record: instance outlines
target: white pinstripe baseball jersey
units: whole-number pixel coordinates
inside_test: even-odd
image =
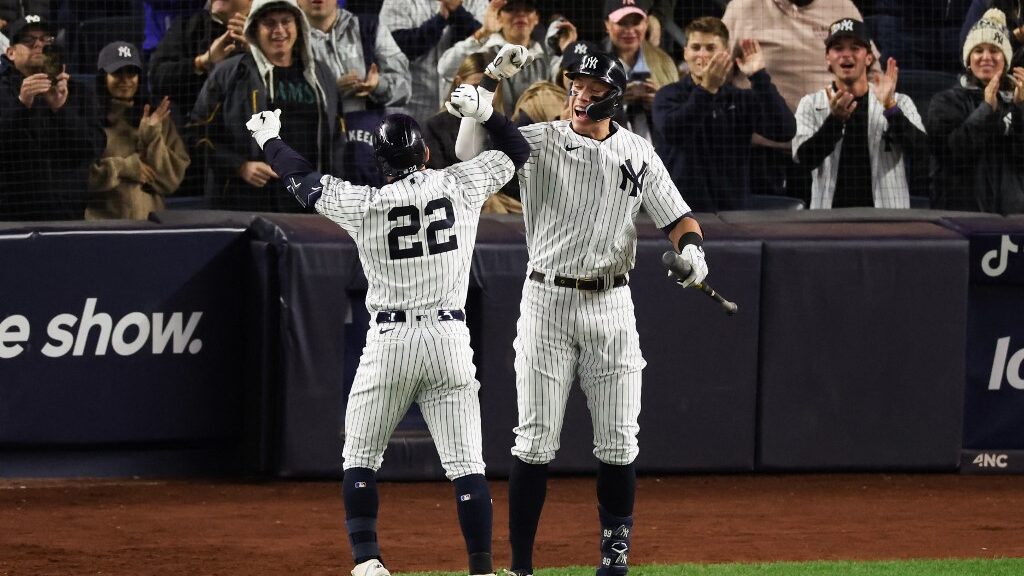
[[[345,469],[356,467],[378,470],[390,436],[413,402],[418,403],[449,479],[484,473],[478,389],[468,327],[452,313],[465,306],[469,272],[482,203],[512,177],[515,165],[504,152],[491,151],[443,170],[421,170],[380,188],[354,185],[328,175],[320,179],[324,189],[315,209],[345,229],[355,240],[368,286],[366,304],[372,315],[367,338],[346,407],[343,456]],[[402,310],[378,320],[374,312]]]
[[[501,152],[489,151],[467,162],[456,164],[443,170],[423,170],[380,188],[357,186],[332,176],[323,177],[324,192],[316,204],[316,210],[338,224],[352,236],[358,246],[361,263],[368,282],[367,307],[371,312],[387,309],[458,309],[464,306],[467,293],[469,271],[481,207],[484,201],[512,177],[515,168],[508,156]]]
[[[518,172],[527,233],[531,269],[576,277],[624,274],[633,268],[635,260],[636,230],[634,221],[642,204],[659,228],[669,225],[690,210],[652,146],[644,139],[617,125],[614,134],[602,141],[580,136],[573,131],[568,120],[528,125],[520,129],[532,149],[528,161]]]
[[[557,451],[570,385],[578,377],[592,415],[595,457],[604,462],[619,465],[631,464],[638,454],[638,417],[641,405],[641,372],[646,364],[641,353],[629,286],[589,292],[550,284],[555,275],[579,278],[602,276],[609,280],[634,268],[636,241],[635,219],[642,205],[661,229],[690,211],[649,142],[616,124],[615,133],[601,142],[575,133],[567,120],[526,126],[520,129],[531,148],[530,158],[518,173],[526,226],[530,269],[544,273],[544,281],[525,280],[514,348],[519,418],[513,455],[526,462],[539,465],[553,460]]]

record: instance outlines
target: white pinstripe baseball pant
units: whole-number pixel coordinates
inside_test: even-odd
[[[553,460],[560,444],[560,436],[569,391],[576,375],[586,396],[594,431],[594,455],[603,462],[622,466],[633,462],[638,454],[638,418],[641,406],[641,373],[646,364],[641,354],[631,293],[628,286],[601,291],[586,291],[555,286],[527,279],[524,286],[517,334],[514,345],[519,418],[513,455],[530,464],[543,464]]]
[[[419,405],[449,480],[472,474],[483,474],[485,469],[482,453],[479,389],[467,325],[461,321],[438,321],[437,311],[407,312],[407,322],[378,324],[372,317],[364,348],[348,400],[345,419],[344,468],[361,467],[376,470],[380,468],[389,438],[414,401]]]

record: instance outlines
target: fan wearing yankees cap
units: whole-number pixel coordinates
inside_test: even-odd
[[[792,153],[796,162],[812,170],[812,188],[810,205],[812,209],[852,207],[910,208],[910,190],[906,170],[908,157],[917,157],[921,163],[927,159],[927,141],[922,120],[913,102],[908,96],[896,92],[899,71],[895,59],[889,58],[884,72],[870,82],[868,71],[875,59],[865,24],[848,16],[832,22],[825,43],[825,61],[834,79],[829,85],[801,99],[796,112],[797,132],[792,141]]]
[[[102,157],[90,167],[88,185],[89,199],[85,214],[86,219],[147,219],[150,212],[165,208],[164,197],[176,192],[183,179],[190,160],[185,144],[179,135],[170,116],[171,101],[166,95],[154,107],[145,101],[140,84],[144,74],[141,53],[135,45],[124,41],[115,41],[105,46],[100,52],[97,63],[96,92],[107,138],[107,145]]]
[[[28,14],[8,24],[5,31],[12,43],[4,52],[0,69],[0,161],[0,220],[80,220],[83,216],[86,198],[84,185],[89,165],[101,156],[106,140],[95,110],[95,101],[92,91],[73,81],[65,69],[54,46],[56,26],[42,15]]]
[[[509,533],[512,555],[511,571],[518,576],[533,574],[533,546],[546,492],[548,465],[556,456],[569,390],[577,376],[590,408],[594,434],[594,455],[598,460],[595,540],[601,542],[595,552],[599,576],[621,576],[627,573],[632,534],[642,370],[646,364],[641,353],[629,283],[629,272],[634,266],[637,236],[635,221],[642,207],[665,233],[692,272],[677,281],[685,286],[701,283],[707,273],[701,228],[650,143],[611,120],[622,105],[627,84],[625,70],[615,57],[601,51],[583,55],[569,72],[571,119],[536,123],[520,128],[530,147],[529,159],[517,172],[524,214],[529,259],[514,345],[518,414],[509,491]],[[480,152],[477,122],[464,118],[455,151],[464,160]]]

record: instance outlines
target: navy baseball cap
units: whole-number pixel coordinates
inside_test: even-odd
[[[572,70],[576,69],[581,58],[585,55],[603,51],[597,45],[589,41],[578,40],[567,45],[563,54],[561,64],[561,68],[567,70]]]
[[[97,65],[100,72],[104,72],[111,74],[127,66],[132,66],[142,71],[142,62],[138,48],[129,42],[121,41],[115,41],[105,46],[99,53]]]
[[[55,35],[57,31],[55,25],[51,22],[38,15],[28,14],[8,24],[5,30],[5,34],[12,43],[17,43],[20,39],[21,34],[32,27],[38,27],[50,34]]]
[[[861,21],[851,18],[842,18],[832,23],[829,27],[829,34],[825,41],[826,50],[831,48],[834,43],[843,38],[851,38],[867,48],[871,48],[870,38],[867,31],[866,25]]]

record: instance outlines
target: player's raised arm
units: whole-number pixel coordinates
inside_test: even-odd
[[[456,156],[461,160],[465,161],[475,157],[484,149],[484,131],[480,129],[481,124],[493,139],[504,133],[505,124],[511,124],[502,114],[493,112],[491,102],[499,81],[512,77],[529,64],[533,57],[525,47],[513,44],[506,44],[500,50],[493,60],[487,67],[479,86],[463,85],[454,91],[450,100],[444,104],[450,113],[463,119],[461,123],[455,146]],[[519,169],[528,157],[528,147],[521,163],[509,154]],[[495,140],[496,149],[509,153]],[[501,118],[489,123],[492,114]]]
[[[246,124],[253,138],[264,152],[266,160],[303,207],[309,207],[315,204],[322,191],[321,181],[323,177],[310,162],[281,140],[279,135],[281,126],[280,116],[281,110],[277,109],[272,112],[266,111],[255,113]]]
[[[464,84],[454,90],[449,101],[444,104],[451,114],[463,118],[463,123],[470,120],[474,124],[483,124],[494,145],[494,149],[503,152],[511,159],[517,170],[525,163],[529,156],[529,145],[514,124],[504,115],[493,110],[490,93],[483,87]],[[463,132],[460,125],[460,138]]]

